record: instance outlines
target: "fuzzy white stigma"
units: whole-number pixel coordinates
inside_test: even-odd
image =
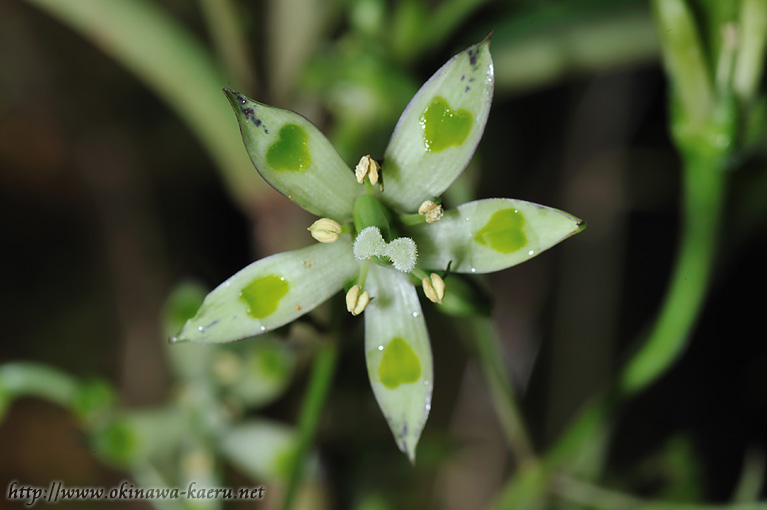
[[[401,272],[410,273],[415,267],[417,259],[417,247],[415,243],[411,238],[402,237],[392,240],[387,246],[387,251],[386,255],[390,258],[395,268]]]
[[[358,235],[354,243],[353,251],[354,255],[357,260],[365,260],[373,256],[386,257],[390,259],[397,270],[407,273],[411,272],[415,266],[417,259],[417,247],[415,243],[411,238],[403,237],[395,239],[389,243],[385,242],[378,227],[371,226],[363,229]]]
[[[364,260],[374,256],[384,256],[387,244],[384,240],[378,227],[371,226],[365,228],[358,234],[353,247],[354,257],[358,260]]]

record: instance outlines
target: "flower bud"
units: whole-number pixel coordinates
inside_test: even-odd
[[[370,297],[367,291],[362,292],[361,286],[357,284],[351,287],[347,293],[346,298],[347,309],[353,316],[357,316],[363,312],[370,301]]]
[[[332,243],[336,241],[342,231],[342,228],[340,224],[333,220],[328,218],[321,218],[313,223],[308,229],[314,239],[322,243]]]

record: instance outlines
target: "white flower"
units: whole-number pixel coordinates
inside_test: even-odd
[[[312,233],[321,242],[300,250],[274,255],[248,265],[210,293],[195,317],[189,320],[174,341],[225,342],[254,336],[289,323],[346,287],[348,309],[354,314],[365,313],[365,355],[371,386],[400,448],[414,462],[415,449],[430,410],[433,381],[432,356],[426,327],[414,281],[422,282],[431,301],[440,302],[451,293],[450,280],[444,281],[439,272],[482,273],[503,269],[525,261],[582,229],[582,221],[562,211],[518,200],[506,199],[478,200],[445,211],[435,201],[467,166],[484,130],[493,92],[493,67],[487,39],[453,57],[417,92],[398,122],[380,166],[367,155],[355,175],[316,127],[296,113],[261,104],[225,88],[239,121],[244,143],[256,168],[269,183],[306,210],[320,217]],[[385,192],[365,181],[367,175],[375,183],[379,174],[385,182]]]

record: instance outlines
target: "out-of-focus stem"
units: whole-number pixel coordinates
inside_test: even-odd
[[[702,49],[700,38],[692,13],[684,0],[653,0],[652,3],[659,37],[662,42],[662,51],[668,74],[673,77],[672,86],[686,116],[692,121],[701,122],[709,116],[714,104],[714,96],[711,84],[711,78]]]
[[[473,336],[481,369],[491,392],[494,408],[497,414],[509,449],[520,466],[535,461],[534,449],[515,398],[511,380],[508,376],[502,362],[502,356],[497,336],[490,321],[485,318],[473,318],[471,322]]]
[[[26,396],[33,396],[45,399],[66,407],[70,407],[74,400],[79,386],[76,380],[67,374],[49,366],[35,363],[17,362],[0,366],[0,418],[2,417],[5,400]]]
[[[733,79],[733,89],[740,100],[744,103],[748,103],[754,96],[762,76],[764,67],[765,51],[767,44],[767,0],[742,0],[740,20],[739,46]]]
[[[619,508],[625,510],[767,510],[767,503],[737,503],[721,505],[690,504],[642,499],[619,491],[602,487],[571,477],[562,475],[558,477],[554,485],[554,491],[566,500],[597,510],[611,510]]]
[[[232,0],[199,0],[215,46],[218,53],[222,59],[227,71],[234,79],[239,90],[245,92],[252,97],[256,96],[254,67],[241,22],[239,18]]]
[[[245,211],[255,215],[255,205],[265,186],[253,171],[230,108],[220,91],[228,82],[228,78],[220,70],[209,53],[191,33],[173,19],[158,3],[145,0],[112,0],[105,2],[98,0],[26,0],[79,33],[138,77],[173,110],[197,136],[217,165],[231,194]]]
[[[320,345],[313,361],[312,371],[307,387],[307,393],[302,404],[299,418],[298,431],[298,443],[288,479],[288,484],[282,508],[286,510],[291,509],[303,476],[304,465],[311,445],[315,436],[317,426],[335,371],[338,354],[338,349],[335,338]]]
[[[682,241],[675,268],[660,314],[650,335],[640,350],[634,355],[622,374],[620,381],[621,390],[629,394],[637,392],[653,381],[677,360],[687,345],[690,332],[701,310],[710,278],[714,258],[719,220],[725,185],[724,158],[709,158],[687,154],[684,164],[684,204]]]

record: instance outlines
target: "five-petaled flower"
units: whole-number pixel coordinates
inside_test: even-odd
[[[303,249],[274,255],[250,264],[209,293],[196,316],[189,320],[174,340],[211,343],[232,341],[257,335],[284,325],[306,313],[345,288],[347,308],[354,315],[365,313],[365,356],[372,389],[400,449],[414,461],[416,446],[430,409],[433,384],[432,355],[416,287],[421,286],[426,297],[437,304],[451,297],[451,284],[446,272],[485,273],[500,270],[527,260],[584,228],[581,220],[559,210],[513,199],[485,199],[445,209],[438,198],[467,166],[482,135],[489,112],[493,88],[493,69],[488,38],[451,58],[414,96],[398,123],[380,164],[366,155],[353,171],[315,126],[296,113],[264,105],[225,88],[239,122],[244,143],[257,170],[275,188],[320,219],[308,228],[318,243]]]

